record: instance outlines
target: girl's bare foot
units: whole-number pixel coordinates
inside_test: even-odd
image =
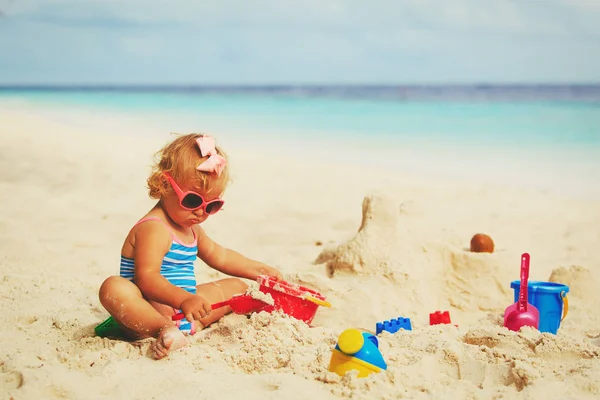
[[[152,353],[155,359],[160,359],[168,355],[172,351],[176,350],[185,346],[188,344],[188,340],[180,330],[175,326],[171,326],[163,329],[156,340],[151,346]]]

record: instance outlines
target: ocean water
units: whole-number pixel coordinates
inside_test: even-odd
[[[318,137],[347,136],[368,136],[371,140],[404,143],[408,141],[448,143],[496,144],[511,146],[528,144],[545,147],[566,146],[600,146],[600,85],[594,86],[473,86],[403,87],[399,86],[363,87],[358,86],[310,87],[294,86],[256,87],[125,88],[96,87],[92,88],[62,87],[36,88],[0,88],[0,98],[16,98],[39,104],[54,104],[132,113],[147,113],[204,124],[271,133],[283,137],[298,134]]]
[[[323,151],[332,155],[332,149],[347,147],[359,151],[364,148],[377,149],[386,157],[369,158],[374,162],[386,163],[392,167],[405,169],[420,163],[420,169],[451,171],[448,165],[452,164],[456,173],[476,170],[484,165],[487,170],[495,166],[496,175],[506,180],[525,177],[554,186],[568,182],[582,186],[597,185],[600,174],[600,85],[526,86],[346,86],[178,87],[0,87],[0,100],[101,111],[129,115],[150,116],[167,129],[177,130],[182,127],[197,131],[220,132],[235,132],[241,137],[256,137],[267,142],[291,145],[305,143],[310,147],[320,143]]]

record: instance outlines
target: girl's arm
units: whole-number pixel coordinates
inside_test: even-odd
[[[260,275],[272,276],[278,280],[283,280],[281,273],[276,269],[258,261],[250,259],[235,251],[225,248],[218,244],[208,237],[202,228],[196,226],[198,241],[198,257],[202,259],[207,265],[227,275],[254,280]]]
[[[160,221],[149,221],[140,225],[135,235],[134,256],[134,279],[136,284],[146,299],[151,300],[168,305],[176,309],[180,309],[183,302],[194,295],[183,289],[171,284],[167,279],[163,277],[160,273],[163,258],[170,248],[171,242],[171,234]]]

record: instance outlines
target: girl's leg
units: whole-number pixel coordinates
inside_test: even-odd
[[[170,318],[162,314],[143,298],[142,294],[138,287],[129,280],[117,276],[113,276],[106,279],[101,286],[99,293],[100,302],[117,322],[122,325],[129,336],[135,339],[151,337],[158,338],[152,347],[155,358],[162,358],[170,351],[187,345],[187,340],[183,334],[173,323]]]
[[[221,280],[202,284],[197,286],[197,293],[207,299],[212,304],[226,300],[230,298],[234,295],[243,293],[247,290],[248,286],[246,283],[239,279],[235,278],[227,278]],[[198,327],[198,330],[211,324],[231,312],[231,308],[228,306],[213,310],[212,310],[211,314],[200,320],[203,326]]]

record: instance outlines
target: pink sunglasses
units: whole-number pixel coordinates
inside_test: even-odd
[[[205,202],[204,198],[198,193],[191,191],[182,192],[183,191],[169,174],[165,172],[164,175],[167,179],[178,197],[181,207],[187,210],[193,211],[202,208],[205,213],[211,215],[221,210],[224,204],[224,200],[220,199],[216,199],[208,202]]]

